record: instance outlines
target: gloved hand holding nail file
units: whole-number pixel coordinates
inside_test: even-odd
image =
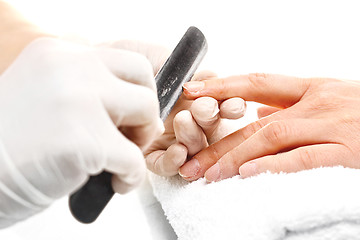
[[[184,35],[172,53],[158,73],[155,79],[157,87],[157,93],[160,105],[160,117],[164,122],[181,94],[183,83],[190,80],[207,51],[207,44],[204,36],[198,28],[194,27],[190,27]],[[69,203],[71,211],[75,218],[81,222],[86,223],[91,223],[96,219],[114,194],[111,183],[112,174],[108,172],[104,172],[99,175],[90,177],[89,181],[79,190],[70,196]]]
[[[139,185],[145,176],[146,168],[141,147],[145,146],[162,133],[163,125],[159,115],[159,108],[152,68],[150,62],[142,55],[128,51],[116,49],[104,49],[81,45],[54,38],[39,38],[27,45],[0,77],[0,228],[7,227],[40,212],[56,200],[73,192],[85,183],[91,175],[97,174],[105,169],[113,173],[113,187],[116,192],[125,192]],[[133,128],[134,135],[128,137],[117,128]],[[138,136],[142,137],[140,143]]]

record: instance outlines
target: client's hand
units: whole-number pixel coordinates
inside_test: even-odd
[[[224,118],[235,119],[242,117],[245,111],[245,102],[240,98],[232,98],[219,103],[213,98],[208,97],[200,98],[195,101],[186,100],[184,96],[182,95],[165,122],[165,133],[153,143],[149,149],[145,152],[147,165],[150,170],[157,174],[165,176],[172,176],[177,174],[179,169],[185,162],[188,158],[194,155],[207,146],[236,130],[234,126],[225,121]],[[201,80],[216,77],[213,73],[205,71],[197,74],[193,77],[192,82]]]
[[[206,96],[210,96],[220,100],[232,97],[241,97],[246,100],[259,102],[269,106],[259,110],[258,115],[262,118],[237,131],[199,153],[183,166],[180,171],[186,180],[195,180],[205,175],[207,181],[218,181],[239,174],[244,178],[267,171],[276,172],[293,172],[317,167],[341,165],[354,168],[360,168],[360,119],[360,84],[357,82],[332,79],[310,78],[308,79],[266,74],[252,74],[244,76],[236,76],[223,79],[214,79],[206,81],[200,86],[186,85],[185,92],[187,97],[191,99]]]

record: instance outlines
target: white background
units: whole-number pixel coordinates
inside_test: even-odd
[[[189,26],[194,25],[203,31],[208,40],[209,50],[201,68],[212,70],[222,75],[245,74],[251,72],[266,72],[308,77],[312,76],[354,79],[360,79],[360,15],[357,1],[288,1],[252,0],[246,1],[236,0],[232,1],[224,0],[213,1],[187,0],[176,1],[166,0],[96,0],[8,0],[31,20],[51,33],[63,35],[77,35],[95,42],[127,38],[159,43],[172,49]],[[135,193],[124,196],[116,196],[95,224],[89,225],[82,225],[73,220],[67,208],[67,198],[61,199],[47,210],[29,220],[8,229],[0,231],[0,239],[34,239],[38,240],[59,239],[98,239],[109,236],[113,239],[150,239],[149,230]]]

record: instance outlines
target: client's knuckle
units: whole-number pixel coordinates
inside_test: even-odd
[[[256,121],[252,123],[243,128],[242,134],[245,139],[249,138],[251,136],[258,131],[264,127],[266,125],[261,121]]]
[[[311,169],[316,161],[316,155],[313,149],[306,149],[301,149],[303,150],[299,152],[298,162],[300,170],[301,169]]]
[[[222,155],[222,151],[221,147],[216,144],[211,144],[213,145],[210,145],[207,151],[209,154],[209,158],[213,160],[217,160],[216,161],[221,158],[223,154]]]
[[[317,91],[312,98],[308,106],[310,110],[319,111],[326,111],[335,109],[342,105],[341,101],[337,95],[334,92],[330,91]]]
[[[216,87],[217,88],[216,91],[220,97],[221,96],[222,96],[226,94],[227,92],[228,87],[229,87],[225,80],[226,79],[222,79],[222,78],[218,80],[218,83]],[[206,82],[205,83],[206,85]]]
[[[261,89],[265,89],[268,84],[269,80],[270,82],[272,77],[270,74],[260,73],[252,73],[251,75],[250,73],[248,78],[250,83],[253,88],[257,90]]]
[[[279,121],[275,121],[273,122],[272,122],[265,127],[262,132],[265,139],[268,143],[272,144],[276,144],[282,142],[286,137],[290,135],[290,129],[286,123]]]

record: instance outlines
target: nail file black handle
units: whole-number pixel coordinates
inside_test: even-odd
[[[89,180],[79,190],[72,194],[69,198],[69,206],[72,214],[79,222],[86,223],[92,223],[98,217],[109,201],[110,201],[114,194],[111,181],[112,177],[111,173],[104,171],[98,175],[94,176],[90,176]]]
[[[164,122],[171,111],[182,92],[182,85],[186,82],[190,80],[207,51],[207,43],[205,38],[201,31],[195,27],[190,27],[179,42],[174,50],[156,76],[155,79],[157,87],[157,92],[160,105],[160,117]],[[69,205],[72,215],[79,221],[83,223],[90,223],[95,221],[110,200],[114,194],[111,182],[112,174],[105,171],[98,175],[90,177],[87,183],[69,197]]]

